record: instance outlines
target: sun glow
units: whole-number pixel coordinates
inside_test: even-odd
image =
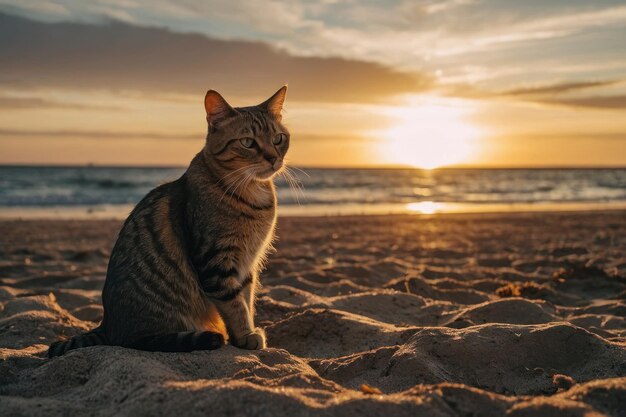
[[[429,169],[461,163],[467,163],[476,155],[477,139],[482,135],[483,131],[468,121],[468,117],[475,109],[469,103],[465,102],[434,97],[422,97],[411,102],[409,106],[403,107],[387,107],[382,111],[396,121],[387,129],[373,133],[380,138],[379,154],[384,159],[385,163],[407,165],[419,168]]]
[[[421,202],[416,202],[407,204],[406,207],[409,212],[414,212],[422,214],[434,214],[443,210],[445,204],[432,201],[423,201]]]

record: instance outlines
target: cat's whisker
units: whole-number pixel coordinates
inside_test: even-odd
[[[310,175],[304,170],[294,166],[289,166],[289,168],[294,169],[302,173],[308,177],[309,179],[310,177]]]
[[[253,173],[249,170],[243,172],[242,178],[238,183],[238,184],[233,190],[231,193],[231,197],[233,195],[241,189],[245,188],[249,183],[253,177]]]
[[[230,195],[233,196],[237,193],[239,189],[240,189],[246,184],[250,174],[249,170],[245,170],[242,174],[241,176],[235,184],[234,188],[231,190]]]
[[[287,173],[286,170],[284,174],[285,181],[286,181],[290,191],[295,198],[298,205],[300,205],[299,200],[297,193],[294,193],[293,184],[291,179]]]
[[[228,193],[235,183],[236,182],[234,182],[230,184],[223,193],[220,199],[217,204],[219,206],[224,198]]]
[[[239,178],[233,183],[234,187],[229,187],[226,191],[225,195],[221,197],[223,198],[230,190],[230,195],[233,196],[240,190],[245,188],[254,178],[254,169],[261,166],[259,163],[254,165],[246,166],[240,178]]]
[[[218,182],[222,182],[229,178],[239,173],[247,168],[248,167],[244,166],[233,171],[227,173],[222,177],[220,178]]]
[[[291,170],[295,167],[287,167],[287,170],[292,179],[294,184],[298,190],[302,195],[304,198],[304,187],[302,183],[295,173]],[[309,174],[304,173],[307,175]]]
[[[238,178],[234,180],[236,181],[231,182],[222,195],[219,201],[218,200],[218,205],[221,204],[221,203],[223,199],[234,186],[239,182],[239,178]],[[229,173],[222,177],[218,182],[219,183],[223,181],[228,177],[241,172],[249,168],[248,166],[244,166]]]
[[[235,179],[226,189],[218,202],[218,206],[222,201],[229,193],[232,189],[232,192],[229,194],[232,196],[242,178],[244,178],[243,175],[240,177]],[[244,171],[243,173],[245,174],[244,170],[250,168],[247,166],[241,168],[234,171],[232,172],[240,172]]]
[[[305,197],[303,191],[301,182],[299,180],[289,168],[290,167],[286,167],[281,173],[285,179],[289,187],[292,194],[295,198],[298,205],[300,205],[300,195],[303,199]]]
[[[221,183],[227,179],[228,178],[240,172],[249,168],[248,166],[245,166],[230,172],[223,176],[218,182]]]
[[[292,190],[293,191],[297,193],[298,189],[298,186],[297,181],[293,174],[290,170],[285,170],[285,175],[284,173],[285,178],[289,185]]]

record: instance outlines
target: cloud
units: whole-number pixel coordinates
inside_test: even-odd
[[[626,95],[614,95],[612,96],[593,96],[574,98],[568,98],[549,100],[540,100],[539,103],[554,105],[581,108],[585,108],[603,110],[610,109],[617,110],[626,109]]]
[[[598,81],[570,82],[539,86],[518,88],[500,92],[499,95],[510,96],[523,96],[536,95],[553,94],[568,93],[577,91],[587,89],[611,86],[621,83],[624,80],[602,80]]]
[[[617,6],[598,9],[569,11],[566,7],[556,13],[546,10],[547,16],[536,15],[526,16],[515,19],[515,9],[509,9],[507,14],[501,14],[501,19],[488,22],[483,19],[495,18],[494,13],[487,13],[482,16],[483,21],[476,27],[485,28],[480,30],[472,30],[466,35],[472,35],[469,42],[464,43],[458,42],[435,53],[440,56],[453,55],[464,55],[469,52],[508,47],[512,44],[546,40],[556,38],[562,38],[596,28],[615,26],[626,22],[626,6]],[[466,22],[460,22],[458,27],[472,29],[466,24],[474,19],[469,18]]]
[[[59,109],[82,110],[121,110],[122,107],[85,104],[70,103],[34,97],[14,97],[0,96],[0,109],[5,110],[45,109]]]
[[[511,97],[518,98],[524,101],[543,104],[570,107],[596,109],[626,109],[626,95],[606,95],[572,96],[571,93],[576,93],[583,90],[599,88],[609,87],[624,83],[624,80],[619,79],[617,80],[606,80],[590,81],[570,82],[530,87],[519,88],[500,92],[492,95],[496,97]]]
[[[218,89],[227,95],[246,97],[264,97],[286,82],[290,84],[290,99],[329,102],[364,102],[381,101],[386,97],[402,93],[423,91],[432,87],[434,81],[426,75],[402,73],[376,63],[332,57],[298,57],[260,42],[212,39],[202,35],[175,33],[165,29],[139,27],[117,22],[98,25],[74,23],[43,23],[0,13],[0,84],[71,89],[137,91],[155,94],[201,94],[208,88]]]
[[[543,141],[560,140],[565,139],[574,141],[577,140],[595,140],[626,141],[626,132],[620,133],[621,132],[611,133],[596,131],[592,131],[583,133],[571,131],[565,131],[558,133],[535,133],[515,134],[497,135],[492,138],[502,139],[517,140],[525,141],[523,140]]]
[[[35,0],[0,0],[0,10],[53,22],[74,21],[102,24],[112,19],[124,21],[140,27],[163,27],[178,33],[201,33],[213,38],[261,41],[289,52],[292,56],[323,57],[335,56],[358,61],[370,61],[407,71],[453,74],[458,78],[465,73],[464,67],[489,66],[485,81],[501,86],[500,80],[518,82],[533,73],[534,79],[547,78],[555,68],[584,61],[590,68],[582,72],[582,76],[610,78],[620,75],[601,68],[609,60],[622,60],[621,28],[626,21],[626,7],[623,0],[556,0],[548,2],[525,2],[514,0],[383,0],[353,1],[267,0],[260,4],[244,0],[95,0],[88,1],[62,0],[47,2]],[[512,78],[497,76],[511,68],[519,68],[520,72]],[[418,84],[427,82],[427,77],[417,75]]]
[[[137,139],[160,140],[192,140],[197,141],[204,140],[206,136],[204,132],[192,133],[194,132],[172,134],[147,131],[140,132],[134,131],[110,131],[76,130],[72,129],[56,130],[48,130],[42,129],[38,130],[22,129],[0,129],[0,138],[13,139],[21,138],[26,139],[50,139],[52,140],[61,138],[72,139],[89,139],[98,140],[111,139],[132,140]],[[336,134],[328,135],[303,133],[298,135],[297,142],[307,141],[318,143],[330,142],[333,143],[343,143],[351,141],[356,141],[362,144],[373,140],[371,136],[354,134]]]
[[[157,140],[164,139],[169,140],[174,139],[187,140],[191,139],[195,140],[204,139],[203,133],[171,134],[151,132],[123,132],[101,131],[65,130],[42,130],[0,129],[0,137],[17,138],[17,137],[32,138],[69,138],[92,139],[153,139]]]
[[[626,80],[617,79],[613,80],[581,81],[549,84],[498,91],[488,91],[469,84],[456,84],[447,86],[441,89],[446,95],[474,99],[497,99],[508,98],[526,102],[565,106],[604,109],[617,109],[626,108],[626,96],[620,95],[614,95],[580,96],[572,97],[571,94],[590,89],[609,87],[623,84]]]

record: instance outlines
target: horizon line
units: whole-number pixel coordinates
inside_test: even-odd
[[[431,171],[452,170],[575,170],[622,170],[626,169],[626,165],[617,166],[613,165],[555,165],[527,166],[517,165],[513,166],[467,165],[454,165],[430,168],[424,168],[398,164],[361,166],[357,165],[353,166],[330,166],[300,165],[294,164],[293,166],[303,169],[310,169],[347,170],[351,169],[358,170],[396,170],[400,169],[409,170]],[[187,168],[189,165],[143,164],[132,165],[126,164],[106,164],[84,163],[0,163],[0,167],[5,168],[108,168],[121,169],[125,168],[130,169],[180,169]]]

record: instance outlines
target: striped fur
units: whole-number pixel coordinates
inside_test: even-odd
[[[101,328],[97,328],[89,332],[75,336],[68,340],[64,341],[55,341],[50,347],[48,351],[48,357],[60,356],[71,350],[81,348],[107,344],[106,338],[104,332]]]
[[[241,348],[256,349],[265,348],[265,333],[254,325],[254,302],[259,283],[259,274],[273,238],[276,216],[276,197],[272,179],[281,170],[289,144],[289,133],[281,122],[281,111],[286,91],[285,87],[259,106],[232,108],[217,92],[209,91],[204,99],[209,131],[204,148],[191,162],[189,167],[179,180],[164,184],[151,191],[134,209],[122,227],[110,258],[103,294],[104,318],[99,328],[65,342],[55,342],[50,349],[50,356],[58,356],[72,349],[100,344],[116,345],[144,350],[181,352],[219,348],[228,338],[230,343]],[[96,331],[103,338],[96,343],[93,335]]]
[[[224,345],[224,339],[221,333],[208,332],[188,331],[186,332],[154,335],[141,338],[129,347],[150,351],[177,352],[190,352],[196,350],[211,350],[216,349]]]

